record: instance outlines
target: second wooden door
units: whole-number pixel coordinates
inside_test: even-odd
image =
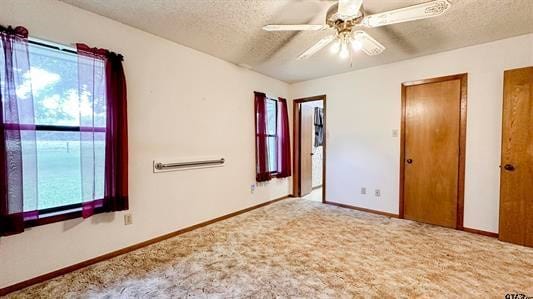
[[[460,208],[462,169],[461,165],[462,143],[461,144],[463,86],[466,82],[466,75],[457,75],[403,85],[403,93],[404,125],[402,134],[403,156],[402,175],[403,181],[402,196],[403,200],[400,213],[404,218],[426,223],[455,228],[462,225],[462,212]]]
[[[504,78],[503,118],[501,167],[499,236],[500,240],[533,247],[533,133],[533,67],[525,68],[505,71]]]

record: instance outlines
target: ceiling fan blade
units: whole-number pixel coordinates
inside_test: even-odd
[[[333,41],[336,37],[335,35],[330,35],[325,37],[320,40],[315,44],[300,55],[298,56],[297,60],[301,60],[306,59],[312,56]]]
[[[367,55],[372,56],[381,54],[385,49],[385,46],[384,46],[365,32],[358,30],[360,31],[355,31],[353,35],[353,41],[351,42],[359,42],[360,44],[361,50],[367,54]]]
[[[268,31],[317,31],[322,30],[328,28],[328,27],[329,26],[325,25],[301,24],[303,25],[267,25],[262,28],[263,30]]]
[[[363,0],[339,0],[338,5],[338,17],[344,20],[353,18],[359,16]]]
[[[451,4],[446,0],[437,0],[403,8],[389,11],[372,15],[366,16],[362,22],[362,24],[368,27],[376,27],[393,24],[440,16],[450,8]]]

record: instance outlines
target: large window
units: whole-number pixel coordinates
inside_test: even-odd
[[[30,70],[21,75],[24,81],[18,83],[16,93],[19,100],[33,101],[33,123],[29,123],[21,134],[35,134],[35,138],[22,138],[23,167],[36,167],[37,176],[30,175],[36,171],[23,171],[24,211],[56,212],[81,206],[83,194],[88,192],[94,194],[94,198],[103,198],[104,180],[105,138],[106,115],[104,90],[95,94],[92,88],[79,84],[78,63],[76,51],[61,50],[47,45],[29,43],[29,54]],[[87,187],[95,190],[83,190],[82,175],[84,168],[91,168],[97,184]],[[93,80],[100,86],[105,86],[103,67],[103,60],[99,71],[95,71]],[[83,134],[83,127],[90,122],[91,134]]]
[[[267,116],[266,120],[267,124],[267,138],[268,160],[268,168],[269,172],[274,173],[278,172],[278,138],[277,134],[278,130],[277,126],[278,120],[278,110],[277,108],[278,104],[276,100],[272,99],[267,99],[267,106],[266,108]]]
[[[127,90],[122,54],[76,42],[75,48],[28,38],[29,32],[25,27],[0,26],[0,90],[0,191],[0,236],[22,233],[28,227],[81,217],[86,218],[99,213],[128,210],[128,145]]]

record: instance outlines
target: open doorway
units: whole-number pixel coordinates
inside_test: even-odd
[[[325,202],[326,160],[326,95],[311,97],[293,100],[294,126],[294,157],[293,196],[300,197],[309,200],[321,202]]]

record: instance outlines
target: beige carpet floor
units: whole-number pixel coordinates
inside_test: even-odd
[[[495,239],[474,234],[402,220],[388,218],[300,199],[288,199],[109,260],[9,295],[14,298],[105,298],[153,297],[248,298],[296,297],[310,298],[391,297],[461,298],[482,297],[504,297],[506,293],[517,292],[533,296],[533,249],[501,242]]]

